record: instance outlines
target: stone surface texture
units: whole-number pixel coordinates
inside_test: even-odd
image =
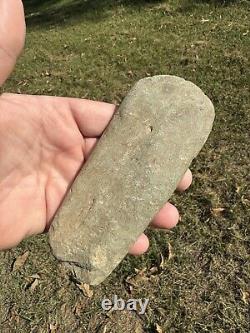
[[[89,159],[82,168],[55,217],[49,233],[50,244],[54,255],[71,269],[77,279],[92,285],[96,285],[102,282],[122,260],[127,253],[130,246],[147,227],[153,217],[170,197],[185,172],[206,141],[211,130],[214,118],[214,109],[210,100],[196,85],[179,77],[163,75],[143,79],[137,82],[125,98],[116,112]]]

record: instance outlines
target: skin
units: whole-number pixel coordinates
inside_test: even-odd
[[[17,246],[21,241],[27,237],[47,231],[59,206],[70,187],[79,170],[90,155],[92,150],[112,117],[116,107],[112,104],[81,99],[46,96],[24,95],[5,93],[0,96],[0,250],[7,249]],[[0,85],[3,85],[15,66],[16,61],[24,46],[25,38],[25,22],[22,2],[18,0],[0,0]],[[167,202],[164,207],[157,213],[151,223],[153,228],[169,229],[175,226],[179,219],[179,213],[175,206]],[[146,235],[142,234],[129,250],[129,254],[138,255],[143,253],[148,249],[149,241]],[[176,190],[183,191],[189,187],[192,181],[192,174],[188,169]]]

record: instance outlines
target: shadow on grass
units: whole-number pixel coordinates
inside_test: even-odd
[[[37,26],[42,27],[50,25],[60,25],[69,24],[78,19],[97,21],[104,19],[108,14],[109,10],[117,6],[123,7],[127,6],[140,8],[149,5],[162,3],[164,1],[156,0],[119,0],[115,1],[111,0],[61,0],[62,1],[54,0],[23,0],[26,16],[27,25],[33,27]],[[204,4],[208,4],[216,6],[227,6],[240,2],[240,0],[182,0],[177,12],[185,13],[194,10],[198,6]]]
[[[108,10],[118,6],[123,6],[138,7],[143,6],[154,3],[158,3],[163,2],[158,0],[120,0],[116,1],[108,0],[70,0],[66,1],[48,0],[40,1],[42,0],[23,0],[24,5],[26,17],[26,21],[29,26],[43,25],[58,25],[72,22],[72,20],[82,18],[96,21],[105,18]]]
[[[190,0],[183,0],[183,3],[179,10],[177,11],[183,13],[192,11],[200,5],[210,5],[216,7],[227,7],[231,5],[232,5],[243,2],[240,0]]]
[[[239,0],[194,0],[194,3],[199,4],[211,4],[219,6],[227,6],[231,4],[233,4],[239,2]],[[190,2],[189,0],[188,2]]]

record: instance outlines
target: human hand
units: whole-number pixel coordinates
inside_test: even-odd
[[[108,124],[115,110],[115,105],[101,102],[97,102],[83,99],[42,96],[22,95],[5,93],[0,96],[0,249],[6,249],[16,246],[26,237],[47,231],[57,210],[75,178],[79,170],[88,158],[92,150]],[[18,0],[1,0],[0,5],[1,20],[0,25],[0,86],[8,78],[23,47],[25,38],[25,23],[22,2]],[[154,218],[151,225],[158,228],[173,228],[179,220],[179,213],[173,204],[167,203]],[[143,233],[129,250],[131,254],[137,255],[146,251],[149,244],[147,236]],[[183,191],[191,185],[192,175],[189,169],[178,186],[178,190]]]

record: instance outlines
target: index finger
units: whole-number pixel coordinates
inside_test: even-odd
[[[12,71],[15,65],[16,61],[22,50],[24,45],[25,37],[25,21],[23,5],[21,0],[0,0],[0,86],[4,83]]]

